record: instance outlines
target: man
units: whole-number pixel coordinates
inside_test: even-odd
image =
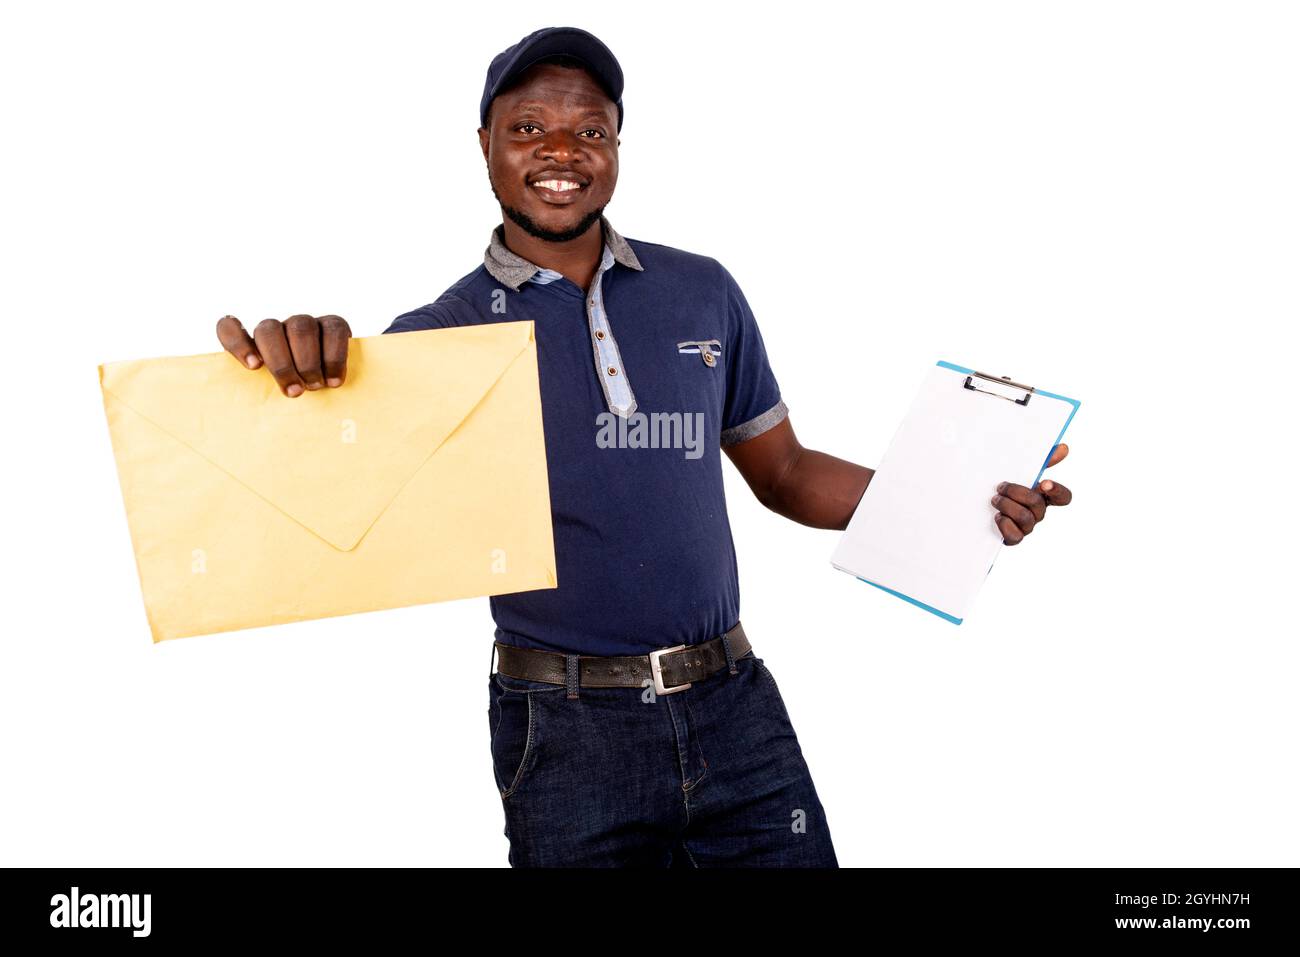
[[[574,28],[547,28],[530,35],[492,60],[480,108],[479,142],[504,220],[493,232],[482,263],[430,304],[396,318],[386,333],[487,322],[531,320],[535,323],[559,587],[493,597],[497,670],[489,674],[489,742],[514,865],[837,866],[827,821],[777,686],[740,627],[737,567],[723,495],[722,447],[762,504],[795,521],[818,528],[844,529],[874,472],[869,469],[799,445],[753,314],[731,274],[715,259],[620,236],[603,215],[617,184],[623,77],[614,55],[593,35]],[[250,368],[267,367],[287,397],[344,385],[349,327],[341,317],[299,316],[259,323],[251,339],[234,316],[217,323],[222,344]],[[1045,481],[1037,489],[1000,485],[989,512],[1009,545],[1017,544],[1043,519],[1047,504],[1068,504],[1070,492]],[[677,414],[676,444],[645,441],[646,416]],[[692,454],[691,429],[704,440]],[[1062,444],[1048,464],[1065,458]]]

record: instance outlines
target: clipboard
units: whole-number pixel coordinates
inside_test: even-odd
[[[1006,481],[1032,488],[1037,484],[1056,445],[1060,443],[1080,404],[1079,400],[940,360],[926,378],[859,503],[832,556],[832,566],[956,625],[961,625],[1003,545],[991,502],[999,482]]]

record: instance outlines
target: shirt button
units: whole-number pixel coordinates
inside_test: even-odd
[[[609,366],[607,369],[607,373],[611,376],[617,375],[617,369],[613,366]]]
[[[706,365],[711,366],[715,365],[715,358],[712,353],[705,352],[703,359]]]
[[[597,330],[595,334],[596,339],[601,340],[605,339],[605,334],[603,330]]]

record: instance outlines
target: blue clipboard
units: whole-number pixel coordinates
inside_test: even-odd
[[[1006,377],[993,377],[969,368],[945,361],[938,361],[937,367],[953,371],[967,377],[965,387],[973,391],[985,392],[1025,404],[1032,397],[1041,397],[1065,402],[1071,407],[1058,435],[1046,452],[1031,487],[1037,487],[1053,451],[1061,443],[1065,433],[1081,405],[1080,401],[1066,396],[1013,382]],[[964,618],[957,617],[912,596],[856,574],[857,579],[956,625],[962,624]],[[1026,395],[1020,400],[1004,394],[1000,390],[1008,387],[1025,391]],[[991,562],[985,573],[985,578],[993,567]],[[998,386],[998,390],[991,389],[986,386]]]

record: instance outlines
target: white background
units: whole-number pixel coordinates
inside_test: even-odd
[[[484,73],[491,56],[541,25],[583,25],[610,44],[627,73],[620,183],[607,215],[622,234],[714,256],[733,272],[756,312],[797,433],[806,446],[874,466],[927,368],[942,357],[1082,399],[1065,463],[1049,472],[1077,493],[1019,548],[1004,549],[967,623],[956,628],[830,568],[837,533],[801,527],[764,510],[726,465],[747,632],[778,680],[822,798],[842,865],[1298,865],[1300,857],[1294,604],[1296,340],[1300,230],[1297,17],[1282,3],[1190,3],[600,4],[556,22],[536,4],[222,4],[33,4],[8,13],[0,41],[6,421],[5,623],[0,665],[0,859],[24,865],[505,865],[507,845],[489,762],[486,685],[492,629],[486,598],[152,644],[146,623],[97,380],[101,361],[216,351],[215,320],[337,312],[369,336],[475,267],[499,219],[474,131]]]

